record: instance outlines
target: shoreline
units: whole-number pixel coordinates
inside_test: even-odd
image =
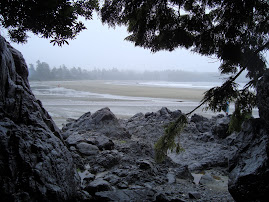
[[[127,84],[123,85],[114,83],[109,80],[83,80],[81,81],[49,81],[46,83],[58,87],[63,87],[69,89],[80,91],[95,93],[100,94],[107,94],[121,96],[139,97],[156,98],[177,99],[180,101],[191,101],[200,102],[206,89],[201,89],[168,87],[153,86],[133,85],[129,85]]]
[[[196,107],[200,102],[206,89],[194,89],[190,88],[168,87],[135,85],[127,84],[121,85],[116,82],[96,80],[84,81],[31,81],[30,84],[33,91],[37,99],[41,100],[44,107],[49,113],[58,127],[61,128],[63,124],[66,124],[68,118],[76,119],[83,115],[84,113],[89,112],[93,113],[102,108],[107,107],[114,113],[117,118],[124,119],[130,118],[138,113],[155,112],[166,106],[170,111],[180,110],[184,113],[187,113]],[[217,114],[210,111],[203,111],[201,107],[195,113],[209,118]]]

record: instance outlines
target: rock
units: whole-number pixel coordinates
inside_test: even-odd
[[[96,158],[96,163],[97,163],[102,166],[106,168],[111,168],[116,165],[120,163],[121,157],[121,156],[117,150],[110,150],[112,151],[108,150],[110,151],[102,151]]]
[[[269,185],[268,183],[269,179],[269,138],[268,131],[265,127],[260,119],[251,119],[243,124],[243,129],[237,136],[234,143],[238,148],[238,152],[235,158],[230,166],[229,183],[229,191],[233,197],[237,201],[267,201],[269,196],[268,197]]]
[[[212,126],[208,118],[206,118],[200,115],[194,114],[191,118],[190,122],[196,123],[195,124],[197,129],[200,133],[204,133],[211,132],[211,128]]]
[[[115,116],[110,110],[109,108],[103,108],[92,114],[89,112],[81,116],[80,118],[73,122],[65,126],[63,130],[65,136],[69,136],[71,132],[71,134],[75,131],[79,133],[92,132],[98,131],[98,133],[106,135],[107,137],[120,138],[129,138],[131,137],[127,130],[121,126],[118,120]]]
[[[89,155],[93,155],[98,154],[99,150],[97,146],[83,142],[79,143],[76,146],[78,150],[81,154],[89,156]]]
[[[126,189],[130,186],[128,186],[128,182],[124,181],[122,181],[118,183],[117,186],[119,189]]]
[[[163,116],[170,116],[168,115],[172,113],[171,112],[168,108],[164,107],[162,107],[160,111],[160,115]]]
[[[119,177],[113,174],[109,174],[105,176],[104,177],[103,179],[107,181],[112,185],[116,185],[121,182],[122,182],[122,179]]]
[[[105,191],[109,191],[113,189],[112,188],[110,184],[111,183],[109,183],[101,178],[99,178],[95,180],[88,184],[85,188],[86,191],[93,195],[97,192]]]
[[[189,198],[192,199],[200,199],[201,197],[200,193],[196,192],[190,192],[189,194]]]
[[[190,171],[205,169],[214,166],[214,167],[219,166],[227,168],[230,160],[236,153],[237,149],[235,146],[228,146],[225,141],[218,141],[213,139],[209,141],[205,138],[200,139],[200,134],[196,134],[182,133],[180,136],[181,145],[184,149],[184,151],[178,154],[174,152],[167,154],[175,163],[182,165],[187,165]]]
[[[176,177],[174,172],[171,172],[167,173],[167,178],[168,184],[171,184],[176,183]]]
[[[77,133],[75,132],[69,136],[66,140],[66,143],[70,146],[75,145],[85,140],[84,139],[81,135],[80,135]]]
[[[95,145],[101,150],[113,150],[114,148],[114,142],[110,139],[105,136],[101,135],[98,135],[95,140]]]
[[[71,201],[79,198],[79,178],[76,172],[71,154],[64,143],[60,132],[48,113],[43,107],[41,102],[34,97],[27,79],[28,75],[27,66],[21,53],[13,48],[1,35],[0,38],[0,152],[1,156],[0,161],[0,193],[2,201]]]
[[[194,114],[191,118],[191,120],[189,121],[196,123],[204,122],[208,122],[209,121],[208,118],[204,117],[200,115]]]
[[[72,149],[72,154],[76,161],[77,166],[82,168],[89,163],[89,172],[95,174],[95,180],[100,179],[105,180],[113,190],[107,191],[86,190],[93,196],[93,200],[118,201],[130,200],[129,196],[134,198],[138,201],[154,201],[156,196],[163,194],[168,201],[182,201],[189,200],[188,196],[190,192],[195,192],[200,193],[202,200],[209,201],[217,201],[223,197],[223,195],[210,191],[205,186],[201,189],[193,189],[198,187],[193,184],[193,177],[189,170],[202,169],[217,166],[222,166],[225,170],[228,165],[228,158],[235,154],[236,148],[232,145],[227,148],[228,141],[221,141],[212,135],[211,129],[207,132],[201,133],[197,128],[197,124],[208,123],[211,127],[214,121],[200,117],[203,122],[189,122],[188,129],[181,134],[180,139],[185,151],[179,154],[175,154],[176,163],[169,158],[161,164],[156,164],[154,157],[154,144],[164,132],[164,126],[170,122],[176,120],[181,112],[179,111],[171,112],[163,107],[160,111],[144,114],[140,113],[127,120],[117,120],[118,126],[126,130],[131,136],[131,138],[121,138],[103,133],[103,128],[99,128],[92,129],[75,125],[80,121],[90,124],[93,124],[91,112],[86,114],[83,119],[79,119],[67,126],[64,133],[71,133],[66,140],[71,149],[82,143],[94,145],[101,151],[91,156],[81,155],[78,149]],[[114,130],[112,123],[116,123],[113,116],[108,116],[104,119],[100,117],[100,121],[108,123],[104,127],[110,127]],[[231,199],[227,189],[222,189],[221,193],[225,195],[225,199]],[[143,190],[152,190],[154,194],[149,197]],[[83,187],[87,187],[87,182],[91,183],[90,180],[83,180]],[[71,135],[80,136],[76,138]],[[216,116],[216,120],[221,118]],[[103,113],[102,110],[97,113]],[[96,121],[95,125],[99,125]]]
[[[142,189],[128,190],[124,189],[126,190],[105,191],[96,193],[96,200],[99,201],[116,201],[120,202],[135,201],[139,201],[144,202],[149,201],[153,201],[154,193],[151,189]]]
[[[82,187],[84,187],[85,189],[86,185],[87,185],[92,181],[93,181],[95,177],[96,176],[92,174],[86,170],[82,172],[78,172],[79,175],[81,179],[81,183]]]
[[[190,171],[189,170],[187,165],[183,166],[182,166],[175,168],[176,177],[182,179],[187,179],[193,181],[194,178],[193,177]]]
[[[230,135],[230,133],[228,132],[230,120],[230,117],[228,116],[226,116],[222,118],[216,120],[216,124],[215,125],[212,129],[213,134],[217,137],[223,139]]]
[[[201,184],[205,185],[210,184],[214,181],[214,179],[209,173],[205,173],[207,174],[201,176],[200,183]]]
[[[152,163],[147,160],[139,160],[137,163],[140,169],[145,170],[152,169],[153,168]]]

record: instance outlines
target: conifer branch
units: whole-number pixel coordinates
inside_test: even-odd
[[[223,90],[224,89],[238,78],[245,69],[246,71],[246,69],[248,65],[252,60],[254,56],[253,56],[247,60],[245,67],[240,70],[234,77],[230,77],[216,92],[219,92]],[[204,104],[210,100],[214,95],[214,94],[212,95],[206,99],[204,100],[196,107],[191,111],[186,114],[186,116],[188,116],[192,114],[192,113],[198,109]],[[267,47],[269,48],[269,41],[255,51],[254,53],[255,55],[262,51]]]

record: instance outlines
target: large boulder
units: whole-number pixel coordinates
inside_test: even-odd
[[[263,124],[260,119],[253,119],[248,121],[243,124],[243,129],[236,137],[234,144],[238,147],[238,151],[235,159],[233,164],[230,165],[229,186],[229,191],[233,197],[237,201],[268,201],[269,195],[269,156],[269,137],[268,132]]]
[[[259,109],[259,119],[252,119],[244,123],[242,127],[242,130],[233,141],[238,148],[238,151],[230,167],[229,184],[229,191],[235,200],[240,201],[267,201],[269,196],[269,157],[269,93],[269,72],[268,69],[258,83],[257,88],[257,105]]]
[[[99,131],[97,132],[105,135],[109,137],[118,138],[130,138],[130,135],[126,129],[121,126],[118,120],[115,115],[111,112],[109,108],[106,107],[99,110],[92,114],[89,112],[81,116],[80,118],[69,123],[62,129],[64,132],[64,137],[67,138],[75,131],[81,133]]]
[[[74,167],[73,160],[71,154],[63,142],[60,132],[49,115],[43,107],[40,101],[36,100],[31,90],[27,79],[28,75],[27,66],[21,53],[16,50],[0,35],[0,193],[2,201],[54,201],[75,200],[77,197],[77,191],[79,183],[78,176]]]
[[[216,119],[215,125],[212,127],[212,131],[214,135],[215,136],[221,139],[223,139],[230,135],[229,130],[230,117],[228,116],[227,116],[220,118]]]

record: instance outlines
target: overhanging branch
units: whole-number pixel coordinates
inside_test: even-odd
[[[234,77],[230,77],[229,80],[222,85],[218,90],[218,92],[224,89],[225,88],[237,79],[241,74],[244,70],[246,70],[247,67],[250,62],[253,58],[253,56],[249,58],[246,63],[245,67],[240,70]],[[188,116],[198,109],[199,108],[204,104],[209,101],[213,96],[214,98],[214,93],[213,95],[209,97],[205,100],[202,102],[196,107],[191,111],[186,114],[186,116]],[[257,54],[262,51],[267,47],[269,48],[269,41],[255,51],[254,54]]]

